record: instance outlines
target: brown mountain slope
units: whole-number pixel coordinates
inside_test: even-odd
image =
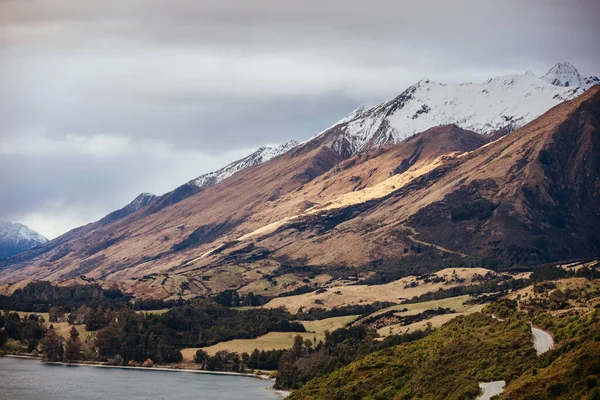
[[[361,271],[374,271],[382,266],[398,270],[409,269],[409,263],[422,262],[434,269],[446,259],[470,255],[506,263],[536,262],[597,255],[600,251],[597,228],[600,224],[600,87],[595,87],[576,99],[553,108],[538,119],[500,139],[482,147],[485,138],[452,126],[433,128],[402,143],[346,159],[330,148],[332,139],[325,134],[269,162],[242,171],[216,185],[150,215],[140,215],[140,211],[75,240],[65,242],[51,251],[6,267],[0,274],[0,283],[30,278],[55,280],[81,275],[117,281],[135,293],[163,297],[237,288],[246,291],[262,288],[255,285],[282,264],[340,267],[361,267]],[[308,278],[310,285],[330,278],[324,273]],[[285,280],[279,279],[276,290],[285,290]]]
[[[467,154],[447,158],[441,162],[423,165],[413,178],[408,172],[392,176],[379,183],[311,208],[303,213],[259,229],[228,248],[198,259],[182,273],[190,273],[195,265],[212,265],[239,261],[238,255],[244,250],[260,248],[272,259],[289,257],[303,260],[306,265],[377,265],[386,260],[396,260],[397,268],[402,268],[408,244],[430,245],[443,254],[467,254],[490,258],[490,262],[511,263],[527,263],[598,255],[600,244],[597,229],[600,224],[600,148],[599,139],[600,87],[595,87],[579,99],[557,106],[535,121],[499,140]]]
[[[459,165],[448,165],[448,173],[436,186],[445,198],[430,203],[409,218],[408,223],[423,233],[422,238],[435,240],[443,245],[466,252],[502,253],[516,261],[543,261],[596,255],[600,253],[600,234],[597,229],[600,223],[600,87],[595,87],[579,99],[557,106],[532,123],[493,144],[465,156]],[[448,190],[446,182],[455,184],[454,190]]]
[[[482,136],[451,126],[430,129],[406,142],[344,160],[320,140],[313,140],[269,162],[244,170],[215,186],[161,209],[147,212],[153,205],[103,227],[70,239],[61,238],[60,243],[44,253],[25,254],[0,271],[0,280],[6,282],[30,277],[55,280],[84,274],[90,277],[124,281],[130,280],[129,284],[140,286],[140,290],[161,296],[165,285],[198,291],[223,289],[220,285],[195,279],[206,275],[213,265],[205,260],[189,263],[207,252],[272,223],[335,200],[340,196],[376,186],[394,176],[410,177],[419,175],[422,168],[428,169],[440,162],[440,156],[476,149],[486,141]],[[259,246],[233,263],[242,264],[245,257],[257,259],[256,253],[262,252]],[[231,285],[243,284],[249,279],[236,277]],[[158,288],[151,274],[162,274]],[[264,261],[269,267],[273,261]],[[222,266],[230,262],[217,262]],[[229,256],[231,250],[222,254]]]

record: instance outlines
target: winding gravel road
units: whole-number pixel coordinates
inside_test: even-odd
[[[554,340],[550,334],[540,329],[531,326],[532,333],[534,338],[534,347],[538,355],[542,354],[550,350],[554,345]],[[506,382],[502,380],[503,381],[497,381],[485,383],[481,383],[478,385],[482,388],[484,392],[477,400],[488,400],[492,397],[503,392]],[[505,321],[493,315],[491,317],[499,321]]]
[[[477,400],[488,400],[492,397],[503,392],[506,383],[503,379],[502,381],[497,381],[485,383],[480,383],[479,385],[484,391],[483,395],[479,397],[478,396]]]
[[[552,336],[548,333],[540,329],[536,328],[532,326],[532,333],[534,337],[534,346],[536,350],[538,355],[542,354],[550,350],[554,346],[554,342]]]

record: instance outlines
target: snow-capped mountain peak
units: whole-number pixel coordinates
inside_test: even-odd
[[[579,72],[571,63],[567,62],[559,62],[546,73],[541,79],[542,79],[554,85],[558,86],[562,86],[566,87],[573,86],[583,87],[583,80]]]
[[[45,243],[49,240],[44,236],[22,224],[18,223],[13,223],[5,221],[0,221],[0,258],[7,257],[32,248]]]
[[[571,63],[559,63],[540,79],[531,72],[495,77],[481,83],[445,84],[425,78],[411,86],[393,100],[367,109],[360,108],[318,136],[322,137],[326,135],[331,138],[330,147],[344,157],[349,157],[359,152],[402,141],[406,138],[435,126],[453,124],[461,128],[483,134],[491,134],[497,132],[506,132],[520,127],[536,118],[557,104],[575,98],[595,83],[600,83],[597,77],[583,78]]]
[[[253,153],[242,159],[233,162],[221,169],[202,175],[188,183],[199,188],[203,188],[214,185],[231,176],[237,172],[249,167],[263,163],[285,153],[299,145],[299,142],[292,140],[281,145],[271,146],[263,146]]]
[[[600,84],[600,80],[597,76],[582,77],[577,69],[569,62],[560,62],[550,69],[541,79],[542,79],[556,86],[573,87],[580,87],[585,90],[586,90],[595,85]]]

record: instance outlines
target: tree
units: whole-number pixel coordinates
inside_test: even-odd
[[[96,334],[96,338],[95,343],[98,350],[99,356],[104,359],[111,358],[119,354],[123,340],[123,336],[118,326],[113,323],[104,328],[100,329]]]
[[[255,295],[252,293],[254,292],[249,292],[246,298],[246,305],[249,306],[254,306],[258,304],[256,304]]]
[[[63,345],[63,338],[53,329],[49,329],[45,337],[41,341],[42,351],[44,355],[44,359],[48,361],[55,362],[62,361],[64,352]]]
[[[81,350],[82,344],[80,339],[78,330],[73,326],[70,332],[69,338],[66,342],[64,351],[63,360],[65,362],[73,362],[81,359]]]
[[[303,351],[303,346],[304,342],[302,336],[297,334],[294,338],[293,351],[295,357],[299,357],[302,355]]]
[[[4,331],[7,337],[17,340],[20,340],[22,336],[22,327],[20,315],[14,312],[7,314],[4,325]]]
[[[62,322],[65,316],[65,311],[63,307],[61,306],[54,306],[56,307],[51,307],[49,311],[49,322]]]
[[[7,340],[7,339],[5,332],[1,329],[4,327],[5,321],[5,316],[1,314],[0,315],[0,348],[3,347]]]
[[[86,330],[91,331],[95,331],[102,328],[105,324],[105,320],[104,311],[100,308],[96,309],[92,308],[87,308],[85,315],[85,322]]]
[[[201,369],[206,369],[207,367],[208,360],[209,356],[207,352],[203,350],[197,350],[196,355],[195,353],[194,359],[195,363],[201,364],[202,365]]]
[[[28,317],[23,319],[21,333],[22,331],[22,338],[27,342],[28,348],[28,352],[32,352],[33,350],[37,348],[39,342],[44,336],[46,330],[43,324],[43,318],[38,316],[34,314],[30,314]]]
[[[299,379],[298,379],[301,375],[299,368],[295,365],[296,358],[293,351],[287,351],[281,358],[279,362],[279,367],[276,385],[277,388],[299,388]]]

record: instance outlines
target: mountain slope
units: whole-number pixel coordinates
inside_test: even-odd
[[[57,257],[62,258],[71,248],[65,244],[72,241],[81,239],[97,230],[122,219],[142,209],[133,219],[128,219],[129,223],[148,216],[198,193],[204,188],[215,185],[223,180],[244,169],[270,160],[290,150],[299,144],[295,141],[290,141],[282,145],[276,146],[263,146],[255,152],[244,158],[231,163],[220,170],[202,175],[195,179],[178,187],[172,191],[160,196],[149,193],[142,193],[124,207],[109,214],[97,221],[74,229],[49,242],[46,246],[13,259],[12,262],[19,263],[29,260],[55,249],[60,248]],[[21,252],[11,252],[7,257]],[[105,231],[99,231],[99,237]],[[35,247],[31,246],[21,251]]]
[[[19,223],[12,223],[4,221],[0,221],[0,259],[12,256],[40,245],[46,243],[47,239],[42,235],[30,229],[26,226]]]
[[[392,190],[379,192],[379,196],[367,196],[368,189],[361,195],[322,208],[323,212],[307,213],[278,227],[277,232],[253,236],[266,249],[279,249],[274,255],[290,254],[308,258],[308,263],[375,263],[384,253],[365,254],[365,243],[379,243],[389,256],[403,257],[401,243],[407,238],[434,245],[452,252],[488,257],[500,263],[538,262],[596,255],[600,252],[600,242],[596,226],[600,224],[600,89],[598,85],[579,98],[556,107],[535,121],[499,140],[472,152],[448,159],[434,169],[407,181],[400,181],[401,175],[388,178],[394,183]],[[314,237],[318,223],[337,214],[336,226]],[[397,243],[395,255],[388,247],[390,243]]]
[[[405,143],[378,150],[375,154],[361,155],[345,161],[328,147],[314,142],[308,142],[271,161],[245,169],[215,186],[206,187],[194,195],[148,215],[158,199],[136,213],[76,239],[62,243],[51,251],[7,266],[1,273],[3,281],[16,280],[32,274],[41,279],[61,279],[80,275],[129,282],[133,291],[145,293],[156,290],[148,286],[154,281],[144,281],[141,277],[160,273],[176,287],[186,286],[199,290],[217,290],[230,288],[220,286],[219,280],[200,280],[219,270],[210,265],[210,259],[189,263],[205,252],[253,231],[271,222],[302,213],[311,207],[365,187],[377,185],[396,173],[412,174],[446,155],[472,150],[484,144],[486,139],[477,134],[452,126],[431,129]],[[229,282],[249,283],[252,279],[248,277],[229,277]],[[248,258],[256,257],[250,249],[240,253],[240,262]],[[252,268],[259,268],[262,263],[259,256]],[[262,265],[276,266],[277,262],[266,260]]]
[[[595,227],[600,223],[600,101],[600,86],[596,86],[577,99],[556,107],[532,123],[495,143],[470,154],[448,166],[448,175],[439,184],[453,180],[454,186],[451,190],[445,189],[443,199],[432,201],[407,221],[423,233],[422,238],[435,240],[454,249],[469,252],[478,252],[478,248],[507,253],[516,261],[543,261],[598,254],[600,250],[600,238]]]
[[[411,244],[437,251],[439,261],[445,256],[469,255],[500,266],[515,263],[532,263],[597,255],[600,250],[600,242],[596,226],[600,225],[600,128],[600,86],[591,89],[581,97],[558,106],[531,123],[499,140],[468,153],[451,157],[391,176],[379,183],[313,206],[304,212],[270,224],[242,237],[224,249],[195,260],[196,264],[217,265],[251,244],[268,253],[271,259],[290,257],[303,260],[304,265],[341,265],[368,266],[367,270],[376,271],[388,260],[396,260],[394,264],[401,268],[412,254]]]

